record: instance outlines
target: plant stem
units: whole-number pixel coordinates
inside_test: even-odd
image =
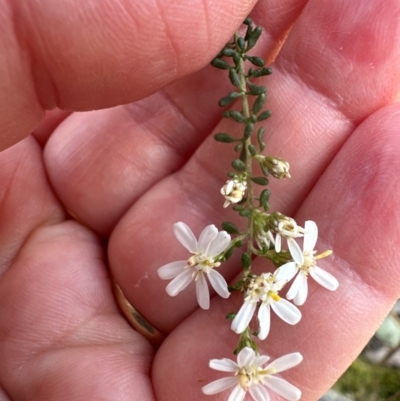
[[[247,252],[252,256],[253,244],[253,182],[251,181],[252,173],[252,157],[249,150],[249,146],[251,143],[251,136],[244,140],[243,146],[245,147],[246,157],[247,188],[247,193],[246,208],[251,211],[251,215],[248,217],[247,238]],[[238,73],[240,80],[240,89],[242,93],[242,109],[243,117],[248,121],[250,114],[247,92],[246,77],[244,66],[244,61],[241,57],[238,66]],[[236,32],[234,36],[236,47],[239,51],[237,44],[238,34]],[[251,271],[251,267],[244,272],[244,277],[248,276]]]

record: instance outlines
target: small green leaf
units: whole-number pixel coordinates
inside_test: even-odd
[[[270,110],[267,110],[258,115],[257,120],[258,121],[262,121],[268,119],[272,114]]]
[[[269,171],[267,167],[263,165],[265,164],[261,163],[259,164],[263,174],[267,177],[269,175]]]
[[[251,180],[255,183],[259,185],[266,186],[264,185],[268,185],[269,182],[267,178],[265,177],[251,177]]]
[[[228,95],[220,99],[218,103],[220,107],[224,107],[227,106],[233,102],[239,97],[241,96],[241,93],[237,92],[230,92]]]
[[[253,157],[257,155],[257,150],[255,146],[251,144],[249,144],[248,148],[250,153]]]
[[[235,317],[237,313],[235,312],[231,312],[227,314],[226,317],[227,320],[232,321]]]
[[[252,32],[249,38],[248,38],[246,51],[247,51],[254,47],[262,33],[262,28],[260,27],[256,27]]]
[[[255,78],[263,76],[266,76],[272,74],[272,69],[268,67],[265,67],[258,69],[254,71],[253,69],[251,76]]]
[[[231,57],[237,52],[233,49],[229,48],[224,48],[222,51],[222,55],[227,57]]]
[[[257,138],[259,145],[261,153],[265,148],[265,144],[263,140],[264,134],[265,131],[263,127],[260,127],[257,133]]]
[[[246,165],[242,160],[238,159],[235,159],[231,164],[232,166],[236,171],[243,172],[246,170]]]
[[[245,122],[245,119],[241,113],[237,111],[233,110],[232,109],[229,113],[230,117],[234,119],[236,121],[241,123]]]
[[[244,138],[247,139],[250,137],[252,132],[254,128],[254,124],[252,123],[247,123],[245,127],[244,134]]]
[[[226,222],[228,221],[222,223],[222,225],[223,230],[224,230],[230,234],[239,234],[239,232],[237,228],[232,222]]]
[[[269,209],[269,204],[268,204],[271,193],[272,192],[268,189],[265,189],[261,192],[259,202],[260,200],[260,206],[261,206],[265,209]]]
[[[241,52],[245,51],[246,45],[244,38],[240,37],[237,40],[237,45]]]
[[[249,253],[248,252],[244,252],[241,257],[241,259],[242,267],[246,270],[250,268],[251,264],[251,257]]]
[[[257,96],[266,92],[267,90],[267,88],[263,86],[259,86],[255,85],[250,82],[247,82],[248,87],[249,89],[249,93],[252,95]]]
[[[233,248],[228,249],[228,251],[226,251],[224,255],[224,259],[225,261],[229,259],[233,254],[235,250],[235,247],[231,247]]]
[[[230,143],[238,141],[238,140],[234,138],[228,134],[224,133],[218,133],[214,135],[214,139],[219,142]]]
[[[244,210],[239,211],[239,215],[243,217],[247,217],[251,216],[252,213],[250,213],[252,212],[246,209],[242,209]]]
[[[215,58],[211,61],[211,65],[217,68],[225,70],[231,69],[231,66],[225,61],[220,58]]]
[[[252,110],[254,114],[256,114],[260,112],[264,105],[266,100],[266,96],[265,93],[263,93],[259,95],[254,103]]]
[[[243,208],[245,207],[238,205],[233,205],[232,209],[235,211],[239,212],[245,209]]]
[[[234,149],[234,151],[238,152],[239,151],[242,149],[242,143],[240,143],[236,145]]]
[[[229,78],[232,84],[240,89],[241,85],[240,77],[239,76],[237,72],[233,67],[229,72]]]
[[[246,163],[247,161],[247,152],[245,147],[242,147],[242,148],[239,158],[243,163]]]
[[[246,58],[253,64],[258,67],[264,67],[265,62],[264,61],[261,57],[251,56],[247,56]]]
[[[252,23],[252,19],[249,17],[248,17],[244,20],[243,24],[247,25],[251,25]]]
[[[240,248],[243,244],[243,241],[239,240],[240,241],[235,242],[235,246],[236,248]]]

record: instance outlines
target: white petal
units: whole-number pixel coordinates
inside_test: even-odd
[[[239,334],[243,332],[247,327],[249,325],[250,321],[252,318],[256,308],[256,303],[253,303],[249,301],[245,301],[244,303],[237,314],[232,322],[231,327],[232,330]]]
[[[260,367],[264,365],[270,358],[269,356],[265,355],[259,355],[254,358],[253,365],[256,367]]]
[[[338,280],[333,276],[329,273],[317,266],[315,266],[309,270],[309,272],[313,279],[318,283],[325,288],[329,290],[334,291],[338,288],[339,284]]]
[[[301,391],[297,388],[285,380],[281,378],[273,376],[269,376],[264,379],[264,384],[276,393],[286,399],[290,401],[298,401],[301,397]]]
[[[223,378],[212,382],[203,387],[202,388],[203,393],[207,395],[212,395],[223,391],[234,385],[238,382],[236,377],[226,377],[228,378]]]
[[[280,266],[274,274],[275,278],[276,281],[280,281],[284,280],[288,282],[289,281],[295,276],[298,271],[298,268],[296,262],[289,262],[285,264],[281,266]]]
[[[209,367],[215,370],[221,371],[228,372],[236,373],[239,369],[238,365],[233,361],[227,358],[222,358],[224,359],[214,359],[210,360],[209,365]]]
[[[300,320],[302,315],[299,309],[295,306],[286,300],[282,298],[279,301],[271,303],[271,307],[278,316],[287,323],[292,325],[297,324]]]
[[[242,401],[244,398],[246,394],[246,391],[239,385],[235,387],[231,393],[228,399],[228,401]]]
[[[199,239],[197,243],[197,250],[203,254],[207,253],[209,247],[211,243],[216,237],[218,233],[218,230],[215,225],[210,225],[206,227],[205,228],[200,235]]]
[[[207,255],[213,258],[225,250],[230,245],[231,239],[230,235],[225,231],[220,231],[214,240],[211,242]]]
[[[302,276],[302,279],[300,281],[300,285],[297,293],[293,299],[293,303],[298,306],[300,306],[304,304],[307,298],[308,294],[308,281],[306,276],[300,273],[299,276]]]
[[[250,387],[249,391],[251,395],[255,401],[270,401],[270,397],[267,391],[261,384],[254,386]]]
[[[191,269],[185,269],[185,271],[181,273],[167,285],[166,290],[167,294],[171,296],[175,296],[189,285],[192,280],[193,280],[192,271]]]
[[[281,235],[279,233],[276,235],[275,244],[275,251],[278,253],[282,252],[281,251]]]
[[[296,366],[302,362],[303,358],[301,354],[297,352],[293,353],[287,354],[275,360],[266,367],[266,369],[275,368],[277,373],[287,370]]]
[[[197,241],[192,231],[191,230],[186,224],[182,222],[177,222],[179,223],[174,224],[173,228],[174,234],[175,236],[182,245],[188,250],[193,253],[196,252],[197,248]]]
[[[304,256],[299,246],[295,240],[291,238],[289,238],[287,242],[288,242],[288,244],[289,250],[293,259],[298,265],[302,266],[304,263]]]
[[[208,274],[208,278],[211,284],[214,289],[220,296],[224,298],[228,298],[230,295],[230,293],[228,289],[228,286],[223,276],[218,272],[212,269],[211,269]]]
[[[304,253],[313,251],[314,248],[316,244],[318,236],[318,229],[316,223],[313,221],[306,221],[305,224],[305,232],[304,236],[303,249]]]
[[[234,186],[234,184],[233,180],[229,180],[225,185],[225,194],[229,195],[232,191]]]
[[[196,293],[197,299],[199,304],[202,309],[208,310],[210,306],[210,299],[208,287],[207,282],[204,276],[204,274],[200,273],[196,282]]]
[[[244,347],[239,353],[237,357],[238,365],[240,368],[251,365],[254,360],[256,356],[254,351],[253,349],[249,347]]]
[[[187,261],[176,261],[165,265],[161,267],[157,270],[157,272],[160,278],[165,280],[174,278],[184,270],[184,269],[187,265]]]
[[[263,340],[268,336],[270,329],[270,306],[263,303],[260,305],[258,313],[258,318],[260,325],[260,330],[258,336],[259,340]]]

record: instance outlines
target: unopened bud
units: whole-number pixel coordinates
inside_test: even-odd
[[[289,163],[278,157],[268,156],[266,157],[258,158],[259,162],[265,167],[272,176],[278,179],[281,179],[290,178],[289,169],[290,168]]]

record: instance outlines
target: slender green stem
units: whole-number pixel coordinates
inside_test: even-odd
[[[246,157],[247,188],[247,198],[246,205],[247,209],[251,211],[251,215],[248,217],[247,238],[247,251],[251,256],[253,248],[253,182],[251,181],[252,173],[252,157],[249,150],[249,146],[251,143],[251,136],[244,141],[243,146],[245,147]],[[242,93],[242,110],[243,116],[247,121],[250,116],[250,112],[248,98],[247,94],[246,75],[244,65],[244,61],[241,57],[238,67],[238,73],[240,80],[240,89]],[[246,269],[244,276],[245,278],[251,271],[251,269]],[[239,36],[236,32],[234,38],[236,43]]]

